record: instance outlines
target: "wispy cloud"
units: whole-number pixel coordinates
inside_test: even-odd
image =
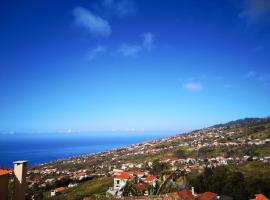
[[[154,34],[149,32],[150,33],[145,33],[141,35],[143,40],[142,41],[141,43],[135,44],[127,44],[125,43],[120,46],[118,50],[118,53],[122,54],[124,56],[129,57],[133,57],[133,58],[138,56],[140,52],[145,51],[151,51],[153,47],[154,42],[153,37],[154,39]]]
[[[258,76],[257,79],[258,81],[265,82],[269,82],[270,80],[270,74],[262,74]]]
[[[74,14],[76,24],[84,28],[90,33],[95,35],[108,36],[111,34],[111,29],[110,25],[107,21],[100,17],[96,15],[95,15],[90,11],[89,10],[82,7],[77,7],[75,8],[74,8],[72,13]]]
[[[125,16],[135,14],[137,10],[135,1],[133,0],[103,0],[103,5],[106,9],[112,13],[117,15],[120,16]]]
[[[270,81],[270,74],[260,73],[254,71],[250,71],[246,73],[246,75],[245,73],[243,77],[246,79],[256,80],[258,81],[265,82]]]
[[[134,14],[136,13],[136,8],[135,1],[131,0],[123,0],[119,2],[116,7],[119,14],[123,16],[125,15]]]
[[[146,33],[142,34],[143,40],[143,47],[147,50],[149,51],[152,50],[154,41],[154,37],[153,33],[147,32],[149,33]]]
[[[122,44],[118,50],[118,52],[122,54],[123,56],[130,57],[137,57],[139,53],[142,49],[142,47],[138,45],[132,45],[126,44]]]
[[[187,82],[189,83],[184,83],[182,86],[183,88],[189,91],[195,92],[202,91],[203,89],[203,87],[201,83],[197,82]]]
[[[239,15],[239,17],[245,19],[249,24],[253,24],[265,21],[268,21],[270,18],[270,1],[268,0],[245,0],[244,6],[242,11]]]
[[[261,73],[253,71],[250,71],[245,74],[244,74],[243,78],[250,81],[256,82],[262,85],[263,86],[269,87],[270,83],[270,73]]]
[[[100,45],[95,48],[89,51],[89,52],[88,56],[89,60],[94,60],[98,55],[103,53],[107,51],[107,48],[101,45]]]
[[[256,72],[254,71],[249,71],[243,75],[243,78],[248,79],[252,78],[256,76]]]

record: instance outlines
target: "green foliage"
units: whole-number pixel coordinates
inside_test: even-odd
[[[73,200],[80,200],[86,197],[94,196],[98,194],[105,193],[108,189],[112,183],[112,179],[109,177],[102,177],[104,178],[99,178],[87,181],[83,183],[76,187],[67,189],[64,193],[60,195],[55,197],[54,199]]]
[[[157,193],[158,194],[164,194],[168,193],[175,192],[179,191],[180,186],[184,186],[175,180],[179,180],[180,176],[181,177],[183,178],[184,182],[186,182],[185,179],[186,174],[185,171],[180,170],[176,170],[176,171],[171,172],[169,177],[162,183]]]
[[[248,199],[248,194],[245,187],[245,182],[243,174],[240,172],[229,172],[228,174],[227,172],[227,176],[225,179],[225,184],[223,187],[221,194],[229,194],[236,200]]]
[[[156,180],[155,184],[149,185],[148,185],[147,189],[150,195],[158,195],[159,193],[159,189],[160,191],[161,184],[160,180]]]
[[[170,164],[157,161],[154,161],[152,165],[151,171],[150,169],[151,174],[160,176],[164,173],[170,171],[171,167]]]
[[[257,162],[251,162],[238,168],[230,166],[213,168],[206,168],[204,173],[199,175],[190,177],[190,184],[195,187],[196,192],[201,193],[207,191],[209,191],[224,195],[232,196],[235,200],[249,199],[258,193],[262,193],[269,197],[270,193],[270,165]],[[263,171],[259,172],[260,168]]]
[[[126,197],[127,196],[142,196],[143,194],[141,190],[139,190],[135,187],[135,183],[131,180],[128,180],[124,188],[123,187],[123,191],[122,195]]]
[[[184,150],[183,149],[179,149],[175,151],[175,155],[180,158],[186,158],[186,154]]]
[[[70,179],[66,178],[62,178],[64,179],[58,179],[55,181],[55,185],[56,189],[58,187],[65,187],[70,183]]]

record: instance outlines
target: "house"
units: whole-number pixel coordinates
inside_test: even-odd
[[[185,188],[182,190],[183,191],[177,192],[166,194],[165,199],[168,200],[173,200],[177,199],[178,200],[195,200],[195,194],[193,188],[191,192],[189,189]]]
[[[4,195],[2,196],[4,197],[0,197],[1,200],[8,199],[8,184],[9,174],[14,170],[5,168],[0,168],[0,192],[1,196]]]
[[[78,184],[76,183],[70,183],[68,186],[68,188],[76,187]]]
[[[26,179],[27,169],[27,161],[15,161],[17,162],[13,162],[14,166],[14,169],[0,168],[0,200],[6,200],[8,199],[9,187],[8,189],[9,179],[10,178],[9,174],[13,174],[15,178],[14,179],[14,188],[11,188],[14,190],[12,199],[20,200],[24,200],[25,198]]]
[[[131,171],[128,171],[124,172],[116,172],[113,177],[114,183],[113,187],[109,188],[110,189],[106,192],[113,194],[111,195],[116,195],[120,196],[122,192],[121,190],[124,188],[128,180],[135,180],[135,182],[134,186],[136,187],[144,193],[146,192],[146,185],[149,184],[153,184],[154,186],[156,179],[156,177],[152,175],[150,175],[146,172]]]
[[[154,184],[154,183],[157,179],[155,176],[151,175],[146,175],[142,177],[141,180],[143,182],[149,184]]]
[[[60,193],[64,191],[66,189],[63,187],[59,187],[51,191],[51,195],[52,197],[55,196]]]
[[[186,188],[184,189],[183,190],[179,192],[179,198],[182,200],[195,200],[195,195],[193,187],[191,192],[190,190]]]
[[[250,199],[253,200],[269,200],[269,198],[268,198],[262,194],[256,194],[254,199]]]
[[[144,172],[135,172],[130,171],[126,172],[122,172],[118,173],[114,176],[113,175],[114,183],[114,188],[115,190],[119,190],[125,186],[128,179],[132,179],[136,177],[136,176],[140,178],[144,175]]]
[[[198,197],[195,199],[200,200],[216,200],[218,196],[216,193],[210,192],[205,192],[201,194],[198,194]]]
[[[175,157],[163,157],[159,159],[161,163],[162,162],[167,163],[171,163],[172,165],[176,163],[175,162],[179,160],[179,158]]]

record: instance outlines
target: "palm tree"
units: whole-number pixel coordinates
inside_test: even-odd
[[[161,182],[158,180],[156,180],[155,184],[152,184],[148,185],[147,189],[149,193],[149,195],[158,195],[158,192],[161,186]]]
[[[172,191],[171,190],[176,188],[177,186],[172,183],[172,180],[175,180],[182,176],[184,177],[184,179],[185,181],[186,171],[177,169],[176,171],[172,172],[172,174],[164,181],[160,187],[157,192],[157,194],[162,194],[168,192]]]

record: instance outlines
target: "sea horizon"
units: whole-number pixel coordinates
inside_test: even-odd
[[[103,131],[76,133],[52,133],[48,134],[42,133],[37,134],[33,133],[22,134],[18,133],[5,134],[1,134],[0,143],[0,167],[11,167],[13,166],[12,162],[19,160],[27,160],[29,168],[30,167],[68,158],[100,152],[128,146],[134,144],[181,134],[186,131],[174,131],[145,131],[141,132],[127,131],[106,131],[108,132]]]

